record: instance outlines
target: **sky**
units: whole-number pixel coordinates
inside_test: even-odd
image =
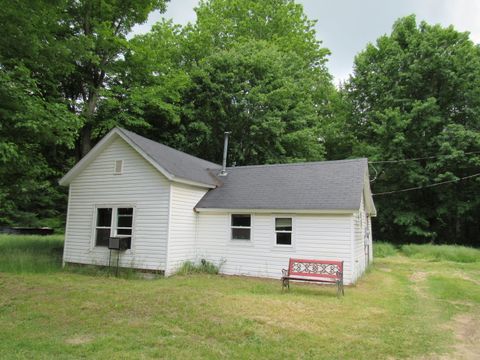
[[[364,49],[368,42],[374,43],[379,36],[390,33],[392,26],[396,19],[411,14],[415,14],[418,21],[424,20],[431,24],[452,25],[459,31],[467,31],[471,33],[471,38],[475,43],[480,43],[480,0],[297,0],[296,2],[302,4],[307,17],[317,21],[316,27],[317,37],[331,52],[327,65],[336,83],[347,79],[352,70],[353,61],[356,54]],[[162,14],[156,12],[151,14],[147,22],[134,28],[133,33],[138,34],[147,32],[155,22],[159,21],[163,17],[173,19],[173,23],[184,24],[195,21],[194,7],[198,4],[198,0],[169,0],[166,13]]]

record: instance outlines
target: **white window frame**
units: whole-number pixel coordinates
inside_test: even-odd
[[[294,240],[295,236],[294,235],[296,226],[295,225],[295,217],[291,215],[287,214],[277,214],[273,216],[273,234],[274,232],[273,240],[274,246],[278,248],[284,248],[288,249],[290,248],[294,248]],[[276,225],[276,219],[278,218],[290,218],[292,223],[292,230],[290,231],[282,230],[278,230],[277,232]],[[291,235],[291,243],[289,244],[278,244],[277,241],[277,233],[290,233]]]
[[[108,249],[108,247],[96,245],[96,232],[97,228],[102,228],[106,229],[110,228],[110,237],[131,237],[130,245],[130,249],[125,250],[128,253],[133,253],[135,237],[135,228],[136,212],[136,208],[135,204],[126,204],[95,204],[93,212],[93,223],[91,239],[91,243],[90,250],[99,249]],[[132,208],[132,231],[131,235],[117,234],[118,227],[117,226],[118,218],[117,220],[118,208]],[[112,218],[110,227],[100,226],[97,227],[97,216],[98,210],[103,208],[112,208]],[[130,228],[122,227],[119,229],[128,229]]]
[[[235,212],[229,214],[229,230],[230,228],[229,235],[229,239],[231,242],[238,243],[251,243],[253,239],[253,230],[254,218],[253,214],[249,213]],[[250,225],[249,227],[243,226],[233,226],[233,215],[249,215],[250,217]],[[234,239],[233,236],[233,231],[234,227],[236,229],[249,229],[250,231],[250,238],[248,239]]]

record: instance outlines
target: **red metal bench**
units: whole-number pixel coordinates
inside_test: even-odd
[[[331,283],[337,285],[337,296],[341,294],[344,295],[343,278],[343,261],[323,260],[316,260],[298,259],[290,258],[288,270],[283,268],[282,273],[282,292],[285,288],[290,289],[290,280],[295,281],[317,282],[322,283]]]

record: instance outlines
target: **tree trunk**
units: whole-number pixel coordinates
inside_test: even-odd
[[[98,89],[93,89],[89,97],[84,111],[85,123],[83,127],[80,132],[78,147],[77,156],[79,156],[79,160],[85,156],[92,148],[92,140],[93,118],[96,109],[98,97]]]

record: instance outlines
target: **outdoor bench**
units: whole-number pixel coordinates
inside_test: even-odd
[[[325,283],[337,284],[337,296],[344,295],[343,278],[343,261],[325,260],[316,260],[298,259],[290,258],[288,269],[282,269],[282,291],[290,288],[290,280],[295,281],[299,281]]]

